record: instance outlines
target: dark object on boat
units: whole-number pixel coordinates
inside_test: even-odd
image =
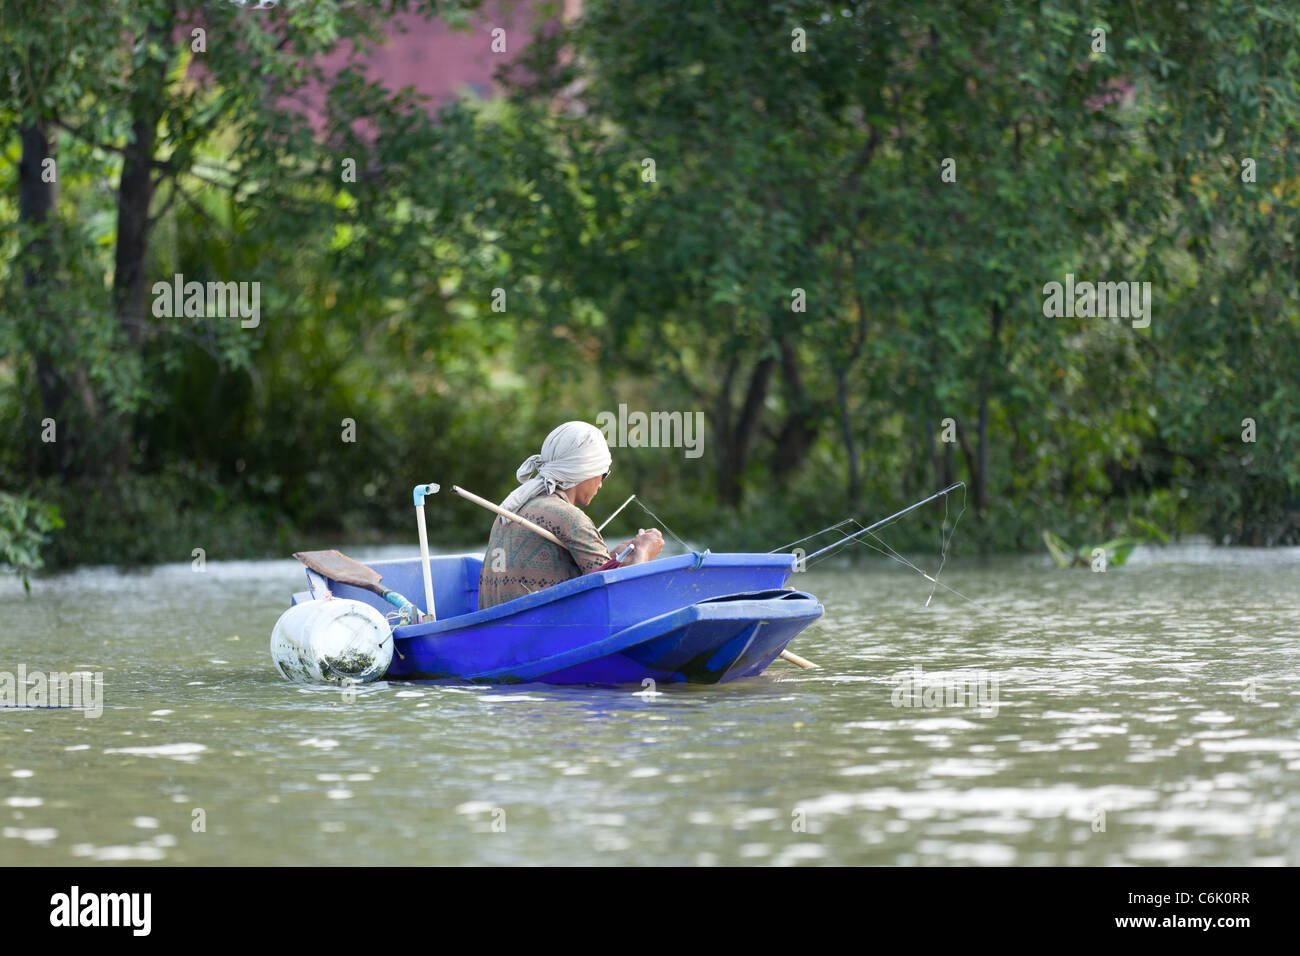
[[[403,595],[382,585],[382,575],[370,567],[360,563],[336,550],[324,550],[294,553],[294,557],[326,580],[361,588],[378,595],[403,612],[403,623],[412,623],[419,619],[418,611]],[[380,611],[386,610],[381,606],[377,606]]]

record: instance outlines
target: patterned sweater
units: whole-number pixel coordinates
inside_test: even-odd
[[[518,510],[520,515],[554,534],[566,547],[562,549],[519,524],[501,519],[493,523],[479,582],[479,609],[489,608],[521,596],[558,584],[594,570],[613,557],[591,519],[582,511],[557,494],[537,496]]]

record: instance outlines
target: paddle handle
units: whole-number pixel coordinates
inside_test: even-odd
[[[450,489],[456,494],[528,529],[560,547],[565,548],[562,542],[550,532],[536,524],[520,516],[457,486],[453,485]]]
[[[419,611],[404,596],[394,591],[381,588],[381,595],[386,601],[404,612],[410,623],[416,623],[419,619]]]
[[[781,658],[800,667],[805,669],[819,667],[810,661],[788,651],[782,651],[780,655]]]

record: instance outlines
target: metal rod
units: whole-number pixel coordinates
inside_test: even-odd
[[[847,536],[802,559],[806,562],[822,555],[861,535],[865,534],[892,520],[920,507],[945,495],[960,487],[965,487],[964,482],[958,482],[921,501],[915,503],[859,531]]]
[[[602,532],[605,526],[609,524],[632,500],[636,498],[636,494],[633,494],[600,525],[597,529],[598,532]]]
[[[426,620],[436,620],[436,614],[429,561],[430,561],[424,505],[416,506],[417,521],[421,558],[421,562],[426,604]]]
[[[436,621],[436,612],[434,602],[424,503],[424,498],[430,494],[436,494],[441,488],[435,483],[429,483],[414,486],[413,491],[413,498],[416,514],[421,556],[421,564],[426,604],[426,619]],[[416,623],[423,622],[418,619]]]

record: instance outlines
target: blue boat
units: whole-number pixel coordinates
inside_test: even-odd
[[[686,554],[589,574],[485,610],[477,610],[481,557],[474,555],[430,557],[437,621],[394,627],[394,654],[384,679],[404,680],[456,679],[487,683],[538,682],[557,684],[639,684],[648,677],[659,683],[717,683],[758,675],[781,654],[792,639],[824,612],[812,594],[784,588],[797,560],[793,554]],[[361,601],[383,612],[392,608],[371,591],[333,581],[308,568],[309,591],[295,593],[293,603],[335,597]],[[419,557],[369,563],[383,578],[383,586],[411,597],[424,593]]]

